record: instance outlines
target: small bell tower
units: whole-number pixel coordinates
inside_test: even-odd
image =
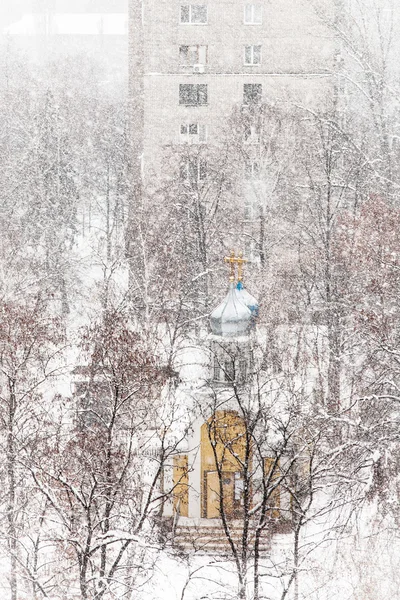
[[[230,267],[229,287],[227,295],[221,304],[215,308],[210,317],[211,333],[209,337],[210,344],[211,366],[210,380],[213,384],[224,386],[231,384],[244,385],[249,381],[253,368],[253,342],[258,311],[258,304],[255,298],[243,287],[243,268],[247,261],[240,251],[237,256],[233,250],[229,257],[225,257],[225,261]]]

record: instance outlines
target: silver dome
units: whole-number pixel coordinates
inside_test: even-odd
[[[210,317],[211,329],[214,334],[225,337],[236,337],[246,335],[250,327],[252,316],[251,310],[242,302],[237,293],[235,284],[231,282],[228,294],[222,303],[212,312]]]
[[[244,287],[241,281],[239,281],[236,287],[236,292],[237,296],[242,303],[249,309],[254,317],[257,317],[259,308],[258,302],[255,297],[250,294]]]

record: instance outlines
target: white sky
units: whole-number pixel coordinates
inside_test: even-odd
[[[13,35],[33,35],[47,32],[57,35],[97,35],[101,33],[105,35],[126,35],[128,30],[128,18],[126,14],[85,13],[52,14],[50,21],[46,22],[45,17],[41,15],[25,14],[15,22],[3,28],[3,33]]]

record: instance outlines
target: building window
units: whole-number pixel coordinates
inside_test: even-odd
[[[247,362],[246,358],[240,358],[239,363],[239,371],[237,375],[237,382],[241,384],[242,384],[246,383],[247,377]]]
[[[207,129],[206,125],[201,124],[197,123],[187,123],[180,125],[180,138],[181,142],[186,143],[205,143],[207,139]]]
[[[260,140],[260,130],[258,126],[246,124],[244,128],[244,142],[248,144],[258,144]]]
[[[201,182],[205,180],[207,175],[207,168],[205,160],[191,157],[181,163],[180,168],[180,177],[182,181],[187,182],[191,184],[195,184]]]
[[[221,371],[219,361],[217,356],[214,356],[213,359],[213,380],[216,381],[220,381],[221,377]]]
[[[259,65],[261,62],[261,45],[247,45],[249,46],[245,46],[244,59],[245,66],[246,65],[252,65],[250,66]]]
[[[250,238],[246,238],[244,242],[244,246],[245,254],[249,261],[254,262],[259,260],[259,252],[256,251],[257,245],[254,239]],[[251,369],[254,370],[254,358],[252,361],[252,365]]]
[[[255,201],[250,201],[245,201],[244,206],[244,220],[247,221],[254,221],[260,218],[261,214],[261,210],[259,204]]]
[[[256,104],[260,103],[262,96],[262,84],[244,84],[243,89],[243,102],[245,105]]]
[[[189,106],[197,106],[206,105],[208,101],[207,84],[179,84],[179,104]]]
[[[180,24],[207,24],[207,5],[201,5],[190,4],[186,5],[182,5],[180,12]]]
[[[262,6],[253,4],[246,4],[244,8],[244,24],[261,25],[262,23]]]
[[[180,65],[185,66],[192,66],[200,64],[207,64],[207,46],[202,46],[198,45],[188,46],[184,45],[179,47],[179,59]]]
[[[260,174],[260,165],[259,161],[255,160],[248,160],[245,164],[245,179],[247,180],[251,180],[258,179]]]
[[[232,382],[236,381],[235,380],[235,364],[233,359],[231,358],[230,358],[226,360],[225,359],[223,369],[224,377],[225,381]]]

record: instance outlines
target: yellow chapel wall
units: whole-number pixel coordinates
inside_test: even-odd
[[[217,411],[201,426],[201,435],[200,439],[201,447],[201,513],[205,518],[207,510],[206,506],[207,500],[207,473],[212,472],[217,470],[215,455],[216,457],[220,471],[232,473],[242,471],[246,455],[246,426],[243,420],[235,411],[229,410]],[[215,452],[213,448],[212,441],[215,442]]]

